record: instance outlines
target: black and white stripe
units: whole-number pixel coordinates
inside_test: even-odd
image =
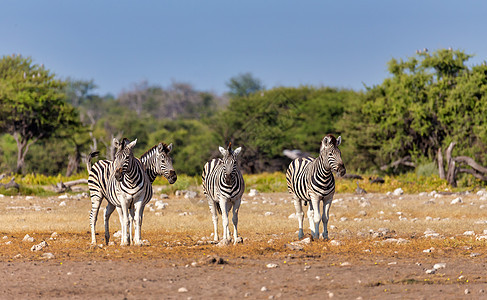
[[[136,245],[140,245],[142,242],[140,235],[143,211],[145,205],[152,197],[152,188],[151,183],[143,165],[140,160],[134,157],[132,150],[136,143],[136,140],[130,143],[125,139],[120,143],[114,138],[114,142],[117,149],[113,162],[105,161],[100,161],[91,166],[88,182],[92,204],[92,209],[90,215],[90,220],[92,239],[92,244],[96,244],[95,232],[95,228],[98,211],[101,203],[104,198],[112,205],[116,207],[120,216],[122,231],[122,238],[121,245],[126,245],[130,243],[129,232],[129,208],[134,216],[135,234],[134,241]]]
[[[157,176],[164,176],[170,184],[174,184],[178,178],[172,164],[172,159],[169,154],[172,150],[172,143],[168,145],[162,142],[154,146],[141,156],[140,160],[143,164],[151,184],[154,182]],[[105,219],[104,218],[105,227],[105,239],[107,245],[110,239],[109,228],[109,219],[116,207],[109,202],[108,203],[104,213]],[[130,223],[133,219],[133,211],[131,211]],[[132,224],[130,224],[130,237],[131,235]],[[147,202],[143,204],[145,208]]]
[[[217,212],[222,214],[223,235],[222,242],[227,244],[230,240],[229,223],[228,217],[229,211],[233,208],[234,244],[242,241],[238,236],[237,226],[238,224],[238,213],[241,201],[241,198],[245,188],[243,177],[238,167],[237,160],[238,156],[241,151],[241,146],[232,151],[230,143],[228,148],[218,147],[223,157],[222,159],[213,159],[205,164],[202,176],[202,182],[204,193],[208,200],[210,210],[212,214],[212,218],[214,227],[214,240],[218,242],[218,219]]]
[[[320,221],[323,221],[323,238],[328,239],[328,233],[327,227],[329,216],[329,211],[335,190],[335,182],[332,171],[336,172],[341,176],[345,175],[346,170],[341,157],[341,153],[338,147],[341,142],[341,137],[336,138],[332,135],[326,135],[321,142],[320,155],[316,158],[309,157],[303,158],[298,158],[292,161],[288,168],[286,175],[287,184],[289,192],[294,195],[294,203],[299,224],[299,235],[300,240],[304,236],[303,229],[303,222],[304,214],[302,208],[302,202],[306,205],[309,201],[308,216],[310,224],[310,228],[313,234],[314,238],[319,238],[319,227]],[[321,216],[319,204],[323,200],[323,212]]]

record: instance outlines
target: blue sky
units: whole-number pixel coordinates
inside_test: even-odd
[[[227,91],[226,82],[237,74],[249,72],[262,81],[266,87],[309,85],[359,89],[381,83],[388,75],[386,64],[392,58],[407,58],[413,56],[417,49],[427,48],[431,51],[451,47],[475,55],[469,64],[478,64],[487,59],[486,19],[487,1],[390,1],[323,1],[255,0],[239,1],[230,0],[126,1],[107,1],[29,0],[25,1],[1,0],[0,5],[0,56],[16,53],[32,57],[35,63],[42,64],[60,77],[87,80],[93,79],[99,88],[95,91],[100,94],[111,93],[116,96],[122,91],[132,89],[136,83],[146,80],[151,84],[167,87],[173,81],[190,83],[198,90],[222,93]]]

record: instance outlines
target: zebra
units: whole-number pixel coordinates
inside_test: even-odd
[[[341,136],[337,138],[329,134],[322,139],[319,156],[316,158],[308,157],[298,158],[292,161],[289,166],[286,173],[286,179],[289,192],[293,195],[296,214],[298,218],[299,228],[298,238],[302,239],[304,235],[303,230],[303,222],[304,214],[302,208],[302,203],[306,204],[310,202],[308,210],[308,217],[313,238],[319,239],[319,228],[320,220],[322,220],[324,229],[322,235],[324,239],[328,239],[328,231],[327,226],[329,218],[329,211],[335,190],[335,181],[332,172],[333,170],[341,176],[345,176],[346,170],[341,157],[341,153],[338,147],[341,143]],[[319,204],[323,200],[323,211],[321,216]]]
[[[174,184],[178,178],[172,164],[172,159],[169,154],[172,150],[173,146],[172,143],[168,145],[162,142],[152,147],[141,156],[140,159],[145,168],[151,184],[155,181],[156,177],[160,175],[164,176],[170,184]],[[109,233],[109,219],[116,207],[109,202],[106,207],[104,215],[105,233],[105,241],[108,246],[109,243],[110,236]],[[130,223],[132,223],[133,217],[133,210],[131,210],[131,214]],[[130,226],[130,237],[132,232],[131,230],[132,224]],[[144,207],[148,203],[143,203]]]
[[[242,238],[238,236],[237,226],[238,224],[238,213],[241,202],[241,198],[244,192],[245,184],[241,173],[238,167],[237,162],[238,155],[241,151],[241,146],[234,150],[231,149],[231,142],[226,150],[220,146],[219,150],[224,159],[214,159],[206,163],[202,175],[202,183],[203,189],[208,201],[214,227],[214,241],[218,242],[218,219],[217,212],[222,215],[223,235],[221,243],[226,245],[230,240],[229,221],[228,217],[230,209],[233,207],[234,243],[235,244],[242,242]]]
[[[92,204],[92,209],[90,215],[90,220],[92,240],[92,244],[96,244],[95,232],[95,228],[98,211],[102,200],[106,198],[108,202],[115,206],[119,214],[121,223],[122,233],[121,246],[130,244],[128,232],[129,226],[129,209],[134,210],[134,214],[135,234],[134,241],[136,245],[141,245],[142,242],[140,236],[142,217],[144,206],[152,197],[152,187],[145,169],[140,160],[134,157],[132,150],[138,140],[129,143],[128,139],[124,138],[121,143],[116,139],[113,140],[117,150],[113,162],[105,161],[99,161],[92,166],[90,170],[88,182]]]

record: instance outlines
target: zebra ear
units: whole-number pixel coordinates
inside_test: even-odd
[[[234,156],[237,157],[241,151],[241,147],[239,147],[233,151]]]
[[[164,149],[163,144],[161,143],[159,143],[157,147],[157,151],[160,153],[162,153]]]
[[[133,142],[129,143],[126,147],[130,148],[130,149],[134,147],[136,145],[137,141],[137,140],[136,138]]]
[[[338,147],[341,143],[341,137],[340,135],[337,139],[337,145]]]
[[[326,147],[327,149],[329,145],[329,141],[328,136],[325,136],[322,140],[321,146],[320,148],[320,152],[324,150]]]
[[[173,145],[171,142],[168,146],[168,151],[169,149],[168,153],[172,151]]]
[[[225,156],[226,152],[226,151],[223,147],[219,146],[219,150],[222,155]]]

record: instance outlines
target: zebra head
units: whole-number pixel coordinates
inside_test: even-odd
[[[137,139],[129,143],[129,139],[125,138],[120,142],[116,139],[113,140],[114,144],[116,148],[116,151],[113,162],[115,171],[115,177],[117,181],[121,181],[125,172],[130,168],[133,161],[134,156],[132,150],[136,143]]]
[[[233,170],[237,170],[237,160],[238,156],[241,151],[241,147],[236,148],[238,149],[232,150],[231,147],[231,143],[230,143],[227,149],[222,148],[220,145],[219,150],[223,156],[223,163],[224,179],[225,183],[229,185],[231,184],[232,174]]]
[[[175,183],[177,179],[177,175],[174,168],[173,168],[171,156],[169,154],[172,150],[172,143],[168,145],[161,143],[159,143],[157,147],[156,162],[156,172],[159,174],[164,176],[168,181],[171,184]]]
[[[341,143],[341,136],[339,136],[337,140],[332,134],[327,134],[323,139],[321,145],[320,152],[320,156],[324,156],[327,167],[331,169],[341,176],[344,176],[346,172],[346,169],[342,160],[341,156],[341,152],[338,147]]]

